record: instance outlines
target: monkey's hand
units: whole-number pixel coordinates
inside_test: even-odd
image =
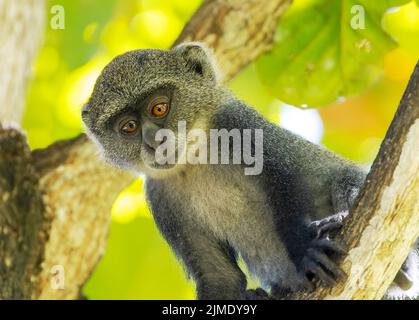
[[[347,252],[346,248],[342,245],[330,239],[329,235],[342,227],[342,221],[337,218],[329,218],[313,222],[310,226],[310,231],[313,238],[302,261],[302,266],[304,274],[311,282],[320,282],[320,285],[328,287],[335,285],[340,280],[346,278],[346,275],[336,262],[337,258]]]

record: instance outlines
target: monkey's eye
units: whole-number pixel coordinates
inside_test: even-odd
[[[138,121],[134,119],[130,118],[132,119],[126,119],[122,120],[119,124],[119,131],[123,134],[127,135],[131,135],[137,132],[138,128]]]
[[[154,104],[151,108],[150,113],[155,117],[159,118],[163,117],[167,114],[169,110],[169,106],[168,103],[164,102],[159,102],[161,103]]]

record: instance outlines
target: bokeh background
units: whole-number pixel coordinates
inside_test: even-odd
[[[265,54],[243,70],[227,84],[236,95],[256,108],[269,119],[368,168],[376,155],[415,64],[419,57],[419,1],[388,0],[384,1],[368,0],[358,1],[296,0],[279,23],[273,52]],[[23,125],[32,148],[42,148],[58,140],[73,137],[82,132],[80,108],[87,99],[102,68],[115,56],[129,50],[144,48],[169,48],[195,10],[199,7],[201,0],[63,0],[49,2],[48,9],[57,3],[65,8],[65,30],[55,30],[46,25],[44,42],[34,67],[34,77],[29,88]],[[92,299],[194,299],[193,284],[186,279],[181,266],[174,257],[157,230],[146,205],[142,188],[143,182],[140,178],[120,194],[112,209],[112,221],[106,253],[84,289],[84,294]],[[359,3],[366,8],[365,29],[356,32],[350,28],[351,7]]]

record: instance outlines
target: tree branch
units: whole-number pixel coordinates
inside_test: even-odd
[[[21,265],[34,271],[31,276],[34,283],[26,290],[19,290],[18,274],[14,273],[0,259],[0,280],[11,278],[6,287],[0,282],[0,297],[21,298],[73,299],[78,297],[81,286],[85,283],[104,250],[109,223],[109,211],[114,200],[122,189],[126,187],[133,178],[129,173],[116,171],[105,164],[97,157],[96,147],[82,135],[77,138],[57,143],[44,150],[35,151],[28,160],[35,169],[34,184],[42,195],[42,209],[27,212],[27,219],[34,219],[39,215],[44,216],[45,224],[29,224],[29,229],[9,236],[8,242],[13,242],[16,237],[23,234],[34,234],[47,229],[45,240],[36,251],[16,251],[15,246],[6,244],[0,248],[0,258],[11,256],[20,261],[26,261],[30,255],[38,252],[35,268],[28,262]],[[176,43],[186,40],[204,40],[213,48],[227,80],[258,55],[270,48],[279,17],[290,4],[291,0],[206,0],[192,17]],[[65,276],[65,288],[55,289],[49,284],[57,276]],[[57,265],[63,267],[63,275],[55,275]],[[5,193],[0,188],[0,209],[3,204],[1,200]],[[7,224],[3,218],[0,222],[0,228]],[[36,198],[27,204],[36,205]],[[13,198],[16,206],[21,199]],[[6,215],[5,210],[0,211],[0,216]],[[3,107],[9,106],[1,102]]]
[[[341,264],[348,276],[348,280],[331,289],[321,289],[310,295],[299,295],[294,298],[303,299],[381,299],[386,292],[419,235],[419,159],[418,155],[419,145],[419,62],[414,71],[397,111],[366,180],[365,184],[358,198],[345,223],[344,232],[336,239],[349,245],[349,253]]]
[[[110,208],[116,196],[133,178],[129,173],[113,170],[97,158],[95,148],[83,135],[74,139],[57,143],[46,149],[31,153],[20,131],[2,128],[0,135],[0,298],[34,298],[69,299],[78,297],[80,288],[92,272],[104,249],[108,227]],[[346,223],[344,231],[339,240],[349,244],[349,254],[341,263],[349,276],[347,281],[332,289],[322,289],[310,295],[300,295],[294,298],[373,299],[381,298],[397,272],[418,235],[419,216],[418,193],[419,160],[416,154],[419,149],[419,108],[418,85],[419,71],[417,66],[364,187]],[[270,48],[278,18],[291,2],[287,0],[268,1],[244,0],[206,0],[188,23],[176,43],[188,40],[202,40],[213,48],[227,80],[261,53]],[[64,267],[65,287],[57,290],[50,283],[56,275],[54,269],[56,265]],[[2,97],[2,112],[8,106]],[[7,119],[2,113],[0,119]]]
[[[175,43],[175,45],[186,41],[198,41],[206,43],[209,47],[213,49],[219,63],[222,68],[223,75],[225,80],[229,80],[244,67],[255,59],[262,53],[267,51],[272,48],[274,34],[278,24],[279,17],[282,16],[292,2],[291,0],[249,0],[245,1],[241,0],[206,0],[186,25],[184,29]]]
[[[24,2],[12,0],[0,0],[0,23],[1,27],[0,38],[1,45],[0,50],[1,71],[0,74],[0,120],[7,122],[12,122],[20,123],[24,110],[27,81],[31,73],[32,62],[36,55],[41,41],[44,28],[45,14],[45,5],[44,0],[28,0]]]
[[[36,275],[40,272],[41,267],[39,263],[44,254],[44,247],[47,240],[50,219],[45,213],[42,200],[42,195],[38,187],[39,176],[36,172],[33,165],[30,150],[26,143],[26,137],[14,129],[4,129],[0,127],[0,299],[28,299],[39,292]]]

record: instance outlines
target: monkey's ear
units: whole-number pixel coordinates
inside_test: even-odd
[[[187,42],[174,47],[172,50],[179,54],[184,60],[187,68],[191,71],[198,74],[215,83],[219,83],[219,75],[218,68],[212,54],[208,48],[204,44],[197,42]]]

